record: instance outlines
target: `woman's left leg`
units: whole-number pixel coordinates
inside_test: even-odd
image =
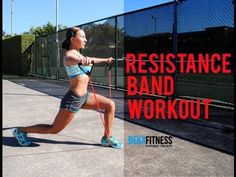
[[[112,134],[112,126],[114,118],[115,112],[115,105],[114,101],[111,100],[101,95],[97,94],[95,94],[96,95],[96,99],[93,93],[92,95],[92,92],[89,96],[88,100],[86,102],[82,107],[82,109],[87,109],[98,110],[98,108],[97,104],[99,104],[100,109],[104,109],[105,110],[104,117],[105,128],[104,132],[104,136],[106,137],[110,137]]]

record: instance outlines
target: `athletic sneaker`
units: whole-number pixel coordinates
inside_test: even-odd
[[[27,146],[31,144],[33,142],[28,138],[26,133],[21,131],[20,130],[19,128],[15,128],[13,131],[13,134],[16,139],[17,139],[18,143],[22,146]]]
[[[119,142],[118,141],[115,137],[111,136],[110,137],[108,140],[104,135],[101,140],[101,145],[104,146],[109,146],[113,148],[119,149],[123,148],[123,144]]]

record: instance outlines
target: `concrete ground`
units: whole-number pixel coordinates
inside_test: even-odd
[[[87,110],[80,110],[70,124],[61,132],[55,135],[29,134],[34,143],[31,147],[20,147],[12,135],[12,128],[19,126],[26,126],[36,124],[51,124],[58,110],[61,98],[68,88],[68,83],[64,83],[54,84],[58,81],[44,82],[34,79],[20,79],[13,82],[11,80],[2,79],[3,87],[3,134],[2,139],[3,147],[3,177],[10,177],[79,177],[93,176],[100,177],[123,177],[144,176],[167,177],[184,176],[188,177],[193,176],[213,176],[226,177],[234,176],[234,156],[175,137],[173,137],[172,147],[147,147],[144,145],[132,145],[128,144],[128,137],[132,135],[159,136],[169,135],[125,121],[119,118],[114,118],[113,135],[126,144],[123,150],[119,150],[100,146],[100,139],[103,133],[103,127],[98,112]],[[115,99],[117,107],[116,112],[122,111],[121,103]]]

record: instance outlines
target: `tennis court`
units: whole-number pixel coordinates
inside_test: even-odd
[[[28,79],[15,79],[3,80],[3,175],[12,177],[24,175],[25,176],[61,176],[59,175],[70,176],[154,176],[157,174],[160,176],[188,176],[192,175],[203,176],[233,176],[233,166],[234,156],[217,150],[188,141],[173,135],[173,143],[171,148],[137,146],[126,143],[129,135],[150,135],[161,136],[169,135],[161,131],[152,129],[125,121],[118,115],[122,114],[122,105],[121,101],[122,93],[112,92],[117,106],[116,117],[114,124],[114,133],[118,138],[124,142],[125,146],[124,150],[115,150],[111,148],[104,148],[99,145],[100,135],[102,132],[102,125],[97,111],[81,110],[73,121],[67,128],[57,135],[29,135],[35,143],[32,147],[19,147],[12,135],[12,128],[21,125],[27,125],[41,122],[50,123],[58,110],[60,99],[68,88],[68,83],[63,81],[26,78]],[[194,126],[187,124],[185,126],[181,125],[181,129],[191,129],[190,133],[193,139],[202,138],[201,136],[195,137],[194,130]],[[106,89],[100,89],[96,87],[97,92],[106,95],[109,91]],[[173,134],[174,130],[173,125],[166,125],[165,128],[172,126]],[[178,124],[175,126],[180,128]]]

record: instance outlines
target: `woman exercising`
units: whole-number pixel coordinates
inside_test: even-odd
[[[13,130],[13,134],[16,139],[21,146],[28,146],[33,142],[27,137],[27,133],[50,134],[56,134],[65,128],[71,121],[74,118],[75,114],[80,108],[87,109],[98,110],[97,103],[100,107],[100,108],[105,110],[104,117],[104,134],[101,140],[101,145],[105,146],[109,146],[115,148],[122,148],[123,144],[118,141],[112,134],[112,125],[114,117],[115,111],[115,103],[111,100],[105,97],[98,94],[89,94],[88,89],[89,77],[86,72],[90,72],[92,63],[93,64],[105,62],[108,63],[113,63],[113,57],[105,58],[101,58],[87,57],[82,55],[79,51],[84,48],[87,42],[85,32],[81,29],[77,27],[72,27],[67,30],[66,37],[65,41],[62,44],[62,48],[67,50],[65,51],[63,60],[68,76],[70,80],[70,87],[69,91],[65,94],[61,101],[60,109],[54,121],[51,125],[47,124],[41,124],[25,127],[18,127]]]

